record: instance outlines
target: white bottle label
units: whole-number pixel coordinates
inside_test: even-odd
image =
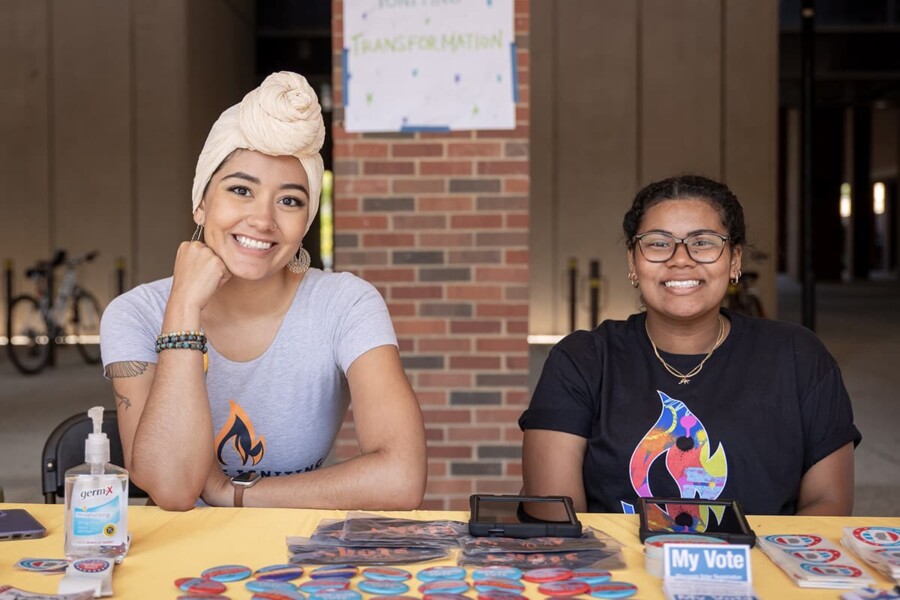
[[[72,490],[72,535],[76,544],[116,545],[125,543],[127,532],[127,506],[123,506],[123,500],[127,502],[122,489],[122,480],[114,475],[99,475],[77,478]]]

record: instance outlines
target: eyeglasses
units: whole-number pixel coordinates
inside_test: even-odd
[[[634,236],[631,241],[638,244],[642,254],[647,261],[655,263],[666,262],[673,257],[679,244],[684,244],[689,256],[698,263],[715,263],[723,253],[725,245],[729,237],[714,233],[702,233],[689,236],[685,238],[678,238],[666,233],[658,232],[649,232]]]

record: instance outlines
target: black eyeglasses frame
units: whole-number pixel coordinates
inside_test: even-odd
[[[679,245],[684,245],[688,256],[695,262],[702,264],[711,264],[716,262],[720,259],[724,252],[725,247],[730,240],[730,237],[713,232],[706,232],[698,233],[682,238],[660,231],[651,231],[641,234],[636,235],[631,239],[632,247],[637,244],[644,259],[652,263],[663,263],[672,259],[675,255]],[[720,238],[723,242],[718,255],[712,260],[698,260],[691,252],[689,247],[686,241],[699,236],[714,236]],[[640,243],[643,238],[650,235],[661,235],[670,238],[675,242],[672,248],[671,254],[665,259],[652,259],[647,256],[641,243]]]

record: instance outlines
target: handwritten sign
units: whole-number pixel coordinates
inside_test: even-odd
[[[515,104],[517,100],[516,51],[513,23],[513,0],[355,0],[344,2],[343,85],[346,130],[353,132],[396,131],[444,131],[468,129],[511,129],[515,127]]]

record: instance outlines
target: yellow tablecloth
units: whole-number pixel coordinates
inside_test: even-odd
[[[130,506],[128,526],[134,540],[124,562],[115,568],[113,582],[116,599],[173,598],[180,592],[173,586],[174,579],[199,575],[206,568],[226,564],[241,564],[256,569],[267,565],[286,562],[287,552],[285,537],[289,535],[309,535],[323,518],[344,518],[345,512],[336,511],[245,508],[199,508],[184,513],[166,512],[156,507]],[[63,558],[63,505],[13,504],[0,504],[0,509],[25,508],[49,530],[46,538],[35,540],[7,541],[0,543],[0,583],[35,592],[56,593],[60,575],[48,576],[14,569],[13,565],[21,558]],[[607,514],[580,514],[581,521],[605,532],[623,544],[627,570],[614,571],[614,578],[636,584],[639,589],[636,599],[662,598],[661,582],[644,571],[643,548],[637,535],[638,517],[633,515]],[[900,518],[752,517],[748,520],[758,536],[780,533],[817,533],[838,544],[844,526],[900,526]],[[842,592],[835,590],[805,590],[798,587],[757,548],[752,553],[752,568],[755,590],[763,600],[828,598],[837,600]],[[425,520],[448,519],[468,521],[468,514],[461,512],[414,511],[384,514]],[[228,583],[227,595],[234,599],[251,598],[241,582]],[[892,583],[866,566],[880,587],[887,589]],[[455,564],[452,558],[445,561],[408,566],[411,571],[437,564]],[[540,599],[534,584],[527,584],[526,596]],[[409,595],[418,597],[415,583]]]

